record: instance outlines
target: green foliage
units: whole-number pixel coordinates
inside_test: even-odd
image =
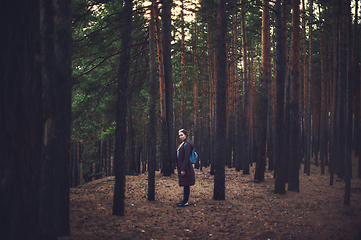
[[[91,162],[94,154],[98,151],[96,142],[113,138],[115,133],[116,107],[118,86],[117,86],[121,40],[123,1],[95,1],[73,0],[73,19],[72,26],[73,30],[72,61],[73,74],[72,85],[73,89],[72,102],[72,139],[81,140],[84,146],[82,156]],[[181,124],[182,109],[181,102],[184,93],[186,105],[186,128],[193,128],[194,119],[193,98],[198,97],[199,115],[209,114],[210,79],[216,75],[213,71],[216,62],[217,14],[217,1],[211,1],[201,0],[195,9],[186,9],[196,13],[195,21],[190,23],[182,23],[179,12],[173,11],[172,29],[172,75],[172,80],[174,88],[173,99],[177,129]],[[148,120],[149,95],[148,90],[149,69],[148,56],[148,21],[144,14],[147,9],[143,7],[144,1],[134,1],[133,27],[132,36],[131,62],[127,97],[128,107],[131,111],[135,144],[143,142],[144,134]],[[253,78],[256,89],[255,101],[258,100],[259,79],[261,75],[261,35],[262,21],[261,0],[246,1],[246,24],[249,65],[252,69]],[[313,78],[315,85],[316,101],[320,102],[320,35],[318,29],[318,21],[326,17],[318,16],[315,8],[314,14],[313,49]],[[242,62],[242,36],[240,11],[241,7],[240,2],[227,1],[228,26],[227,39],[230,40],[231,33],[230,22],[232,8],[237,8],[238,34],[237,42],[238,46],[239,78],[240,83],[243,75]],[[181,40],[180,33],[183,25],[186,33],[185,46],[185,65],[181,67]],[[291,12],[288,5],[287,24],[287,45],[290,46]],[[332,2],[317,0],[314,4],[319,3],[322,9],[329,8]],[[182,70],[184,66],[185,90],[182,93]],[[198,96],[193,96],[193,85],[198,84]],[[271,10],[271,34],[274,29],[273,13]],[[325,31],[331,31],[331,23],[325,23]],[[197,52],[195,48],[195,25],[197,29]],[[309,12],[306,5],[306,20],[309,21]],[[194,59],[198,60],[199,68],[197,69]],[[306,49],[310,45],[306,37]],[[271,40],[272,52],[275,40]],[[330,33],[325,33],[325,37],[331,37]],[[273,10],[273,2],[269,5]],[[327,14],[327,10],[321,14]]]
[[[73,72],[72,83],[73,90],[72,99],[72,130],[71,135],[73,140],[80,140],[82,144],[82,161],[89,166],[93,163],[94,154],[98,152],[98,141],[103,141],[114,138],[116,121],[117,86],[121,40],[123,1],[115,1],[97,2],[81,0],[73,0],[73,15],[72,30],[73,34],[72,55],[72,68]],[[144,43],[141,48],[132,47],[132,60],[129,85],[128,102],[142,101],[142,105],[132,104],[133,118],[142,120],[132,122],[139,125],[134,128],[139,136],[144,122],[145,116],[145,105],[148,101],[148,94],[143,88],[147,73],[147,64]],[[135,14],[133,20],[133,44],[145,42],[146,34],[146,21],[142,14]],[[141,141],[138,136],[137,140]]]

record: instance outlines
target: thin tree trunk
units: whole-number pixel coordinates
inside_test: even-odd
[[[152,201],[155,200],[155,175],[156,153],[156,118],[156,68],[155,45],[155,36],[154,29],[155,25],[154,22],[156,15],[155,16],[156,8],[156,0],[152,0],[149,29],[149,52],[150,60],[149,58],[150,72],[150,92],[149,115],[149,133],[147,137],[148,141],[148,150],[149,148],[148,163],[149,170],[148,173],[148,200]]]
[[[182,128],[185,129],[186,129],[186,113],[185,90],[185,44],[185,38],[184,23],[185,25],[184,16],[184,0],[181,0],[181,72],[182,92],[182,96],[181,100],[182,106],[182,114],[181,112],[182,120]]]
[[[242,110],[243,108],[242,125],[242,136],[243,134],[242,140],[243,144],[242,145],[242,164],[243,174],[249,174],[250,150],[250,130],[250,124],[251,120],[250,101],[249,99],[250,95],[249,86],[249,82],[252,81],[249,77],[248,70],[247,40],[246,21],[246,0],[242,0],[241,13],[242,40],[243,58],[244,67],[243,82],[243,87],[242,91],[243,99],[242,104],[243,102]]]
[[[236,134],[235,136],[236,131],[235,126],[235,115],[237,111],[236,108],[236,93],[237,95],[236,89],[237,89],[236,85],[238,77],[237,76],[237,8],[233,7],[231,11],[232,13],[231,38],[230,65],[230,86],[231,87],[229,92],[230,96],[230,108],[228,132],[228,146],[229,148],[228,153],[229,157],[227,165],[231,169],[234,165],[234,155],[236,151],[235,148],[235,140]]]
[[[118,85],[118,95],[116,115],[116,124],[115,147],[114,159],[115,179],[114,191],[113,206],[113,215],[117,215],[124,216],[125,181],[125,159],[126,131],[126,119],[127,105],[127,92],[128,78],[130,67],[130,52],[132,16],[132,0],[125,0],[123,15],[123,26],[121,50],[119,74]]]
[[[198,105],[198,95],[199,75],[199,71],[198,50],[198,28],[197,23],[194,23],[194,45],[193,52],[194,56],[193,61],[195,68],[195,72],[193,80],[193,100],[194,120],[194,137],[195,149],[198,145],[199,137],[199,125],[198,110],[199,112]],[[200,168],[202,171],[202,165],[200,164],[200,160],[198,157],[196,165],[196,168]]]
[[[291,67],[290,92],[291,96],[290,101],[290,118],[291,122],[290,129],[290,148],[289,171],[289,180],[288,191],[295,191],[299,192],[299,173],[301,150],[299,142],[300,142],[300,123],[299,100],[299,81],[300,83],[299,74],[299,63],[300,55],[299,44],[300,40],[299,37],[300,33],[299,22],[300,11],[299,6],[299,0],[292,0],[292,32],[291,55]]]
[[[301,0],[302,4],[301,19],[302,22],[301,37],[300,41],[302,49],[302,74],[300,80],[301,88],[302,90],[300,96],[300,111],[302,115],[301,118],[301,128],[302,150],[302,155],[301,160],[304,159],[304,173],[308,172],[306,168],[306,163],[309,158],[306,161],[306,155],[310,156],[309,155],[309,148],[305,148],[310,145],[306,136],[308,132],[308,121],[309,117],[307,116],[309,107],[308,104],[308,96],[309,90],[308,92],[309,87],[308,80],[307,61],[307,57],[306,34],[306,20],[305,13],[306,15],[305,4],[305,0]],[[302,77],[303,74],[303,79]]]
[[[213,165],[214,155],[209,153],[212,148],[215,128],[214,127],[215,116],[214,109],[214,105],[215,95],[214,97],[215,86],[214,88],[215,82],[214,69],[212,65],[213,59],[212,55],[217,53],[214,51],[212,51],[211,44],[211,29],[210,27],[211,23],[211,19],[209,11],[209,4],[210,0],[207,0],[206,4],[207,18],[207,53],[207,65],[203,63],[203,69],[208,71],[209,90],[207,93],[207,82],[206,78],[203,78],[202,89],[202,118],[203,116],[202,130],[203,142],[202,142],[204,166],[211,164],[211,174],[214,175],[214,163]],[[207,116],[207,100],[210,114]]]
[[[276,0],[275,10],[276,12],[276,58],[277,92],[277,103],[276,114],[276,122],[275,163],[275,187],[274,192],[280,194],[285,194],[285,181],[286,169],[284,168],[285,162],[283,138],[284,138],[284,96],[285,74],[285,63],[283,42],[282,31],[282,15],[281,0]]]
[[[353,47],[352,54],[353,52],[352,60],[354,64],[353,65],[352,73],[354,77],[355,81],[354,86],[355,90],[360,88],[360,83],[361,79],[360,78],[356,76],[356,66],[357,46],[358,32],[357,30],[359,26],[358,21],[359,17],[358,15],[359,7],[358,2],[360,1],[355,1],[354,25]],[[360,150],[358,147],[358,144],[360,140],[359,131],[361,122],[360,115],[360,91],[355,91],[355,105],[354,109],[355,109],[354,125],[353,134],[354,138],[353,140],[353,144],[355,151],[355,157],[359,156]]]
[[[254,179],[257,183],[264,180],[264,176],[266,161],[266,151],[267,129],[267,122],[268,92],[268,85],[270,81],[271,74],[270,73],[270,30],[269,23],[270,19],[269,14],[269,0],[263,0],[262,5],[262,72],[260,92],[259,113],[259,134],[260,138],[259,147],[259,155],[256,166]]]
[[[165,87],[164,68],[164,59],[162,39],[161,28],[161,24],[159,19],[158,2],[155,2],[155,26],[157,38],[157,54],[158,58],[159,76],[159,85],[160,107],[160,118],[161,140],[161,149],[162,149],[160,153],[161,157],[161,164],[166,160],[168,155],[167,150],[169,145],[168,140],[167,122],[166,117],[166,91]]]
[[[237,40],[238,38],[237,21],[238,9],[232,9],[232,48],[232,61],[233,65],[232,70],[232,74],[234,79],[233,82],[233,86],[234,86],[232,90],[234,95],[233,100],[233,107],[234,111],[232,116],[233,116],[232,124],[233,128],[232,137],[233,135],[233,159],[232,166],[239,170],[241,154],[241,146],[240,138],[239,134],[241,133],[240,128],[240,98],[239,89],[238,66],[237,50],[238,48]],[[239,0],[236,0],[231,3],[237,4]]]
[[[216,122],[216,138],[218,142],[216,145],[215,174],[214,181],[214,189],[213,200],[225,200],[225,163],[223,158],[226,148],[226,112],[225,114],[226,106],[226,96],[227,84],[226,61],[227,57],[226,48],[226,36],[227,32],[226,9],[226,0],[218,0],[218,22],[217,45],[217,79]]]
[[[284,51],[283,55],[285,63],[285,87],[284,116],[284,153],[285,161],[284,159],[285,167],[284,165],[285,173],[285,180],[287,184],[288,182],[289,162],[289,149],[290,140],[289,142],[290,132],[290,117],[289,102],[290,96],[289,89],[290,91],[289,84],[289,67],[287,63],[288,55],[287,28],[287,23],[288,9],[287,4],[288,6],[288,0],[282,0],[282,37],[283,41]]]
[[[353,80],[354,76],[352,74],[352,66],[353,66],[351,49],[352,51],[351,27],[352,23],[351,16],[351,0],[348,0],[346,5],[347,27],[347,83],[348,87],[347,92],[347,113],[346,134],[345,171],[345,186],[344,205],[350,206],[351,196],[351,188],[352,168],[352,164],[351,160],[352,156],[352,131],[353,125],[352,127],[353,117]]]
[[[338,35],[337,31],[338,27],[338,17],[339,17],[337,5],[335,3],[332,8],[334,17],[335,15],[336,17],[332,19],[333,41],[333,58],[332,89],[332,95],[330,101],[331,107],[330,126],[331,130],[330,147],[330,164],[329,162],[330,170],[330,185],[333,185],[334,175],[336,166],[337,154],[338,153],[337,146],[338,141],[337,136],[337,127],[336,123],[337,117],[337,106],[336,108],[337,102],[337,76],[338,70],[337,57]]]
[[[276,56],[275,43],[275,34],[273,31],[272,38],[272,56],[271,58],[272,64],[270,64],[270,80],[268,88],[268,104],[267,125],[268,123],[267,130],[267,153],[266,157],[268,157],[268,171],[272,171],[274,170],[274,166],[275,142],[275,116],[276,94],[276,81],[277,75],[275,69],[276,68],[275,63],[276,59],[275,54]]]
[[[327,155],[328,133],[327,135],[328,129],[327,120],[328,110],[327,99],[327,95],[328,91],[326,90],[328,81],[326,81],[326,58],[324,38],[324,28],[320,21],[319,27],[320,37],[320,44],[321,66],[321,137],[320,148],[321,174],[324,174],[325,160]],[[321,12],[321,8],[319,5],[319,14],[320,18],[322,16]]]
[[[166,115],[167,141],[163,145],[162,151],[165,157],[163,157],[162,171],[164,176],[170,176],[174,172],[172,166],[172,161],[175,161],[176,157],[175,155],[176,153],[174,144],[171,144],[174,142],[173,135],[173,109],[172,98],[173,94],[172,75],[171,47],[171,10],[172,0],[163,0],[162,23],[163,31],[162,37],[164,68],[164,80],[166,108]]]
[[[338,31],[339,37],[337,57],[338,57],[338,62],[337,89],[339,94],[337,96],[337,103],[336,105],[338,113],[337,115],[338,119],[336,122],[337,128],[338,129],[337,136],[338,142],[337,146],[338,150],[337,161],[337,173],[338,177],[343,178],[345,177],[345,142],[346,138],[345,131],[345,92],[344,83],[347,71],[346,66],[347,61],[346,61],[344,52],[345,46],[344,34],[345,34],[344,28],[345,20],[344,14],[345,12],[342,1],[339,1],[339,16],[340,14],[339,20]]]
[[[311,143],[311,112],[312,112],[311,108],[314,108],[316,103],[313,101],[313,106],[311,105],[312,93],[311,89],[312,83],[312,65],[313,67],[312,60],[312,36],[313,6],[313,0],[311,0],[309,4],[310,13],[309,28],[309,53],[308,51],[309,56],[308,73],[306,66],[304,66],[304,73],[305,77],[304,84],[305,111],[304,120],[305,123],[304,126],[304,171],[309,177],[310,173],[310,164],[311,153],[310,149]],[[306,65],[306,60],[304,61],[305,65]],[[304,52],[305,56],[307,54]]]

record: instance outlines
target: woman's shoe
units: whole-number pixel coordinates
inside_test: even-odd
[[[179,203],[177,203],[177,206],[182,207],[188,206],[189,205],[188,202],[186,202],[184,203],[183,201]]]

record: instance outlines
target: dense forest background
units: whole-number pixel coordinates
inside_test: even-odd
[[[361,58],[359,8],[359,1],[349,0],[278,0],[271,2],[267,0],[197,1],[142,1],[30,0],[22,4],[6,3],[4,7],[6,13],[1,17],[1,27],[6,30],[2,37],[6,43],[1,48],[1,110],[1,150],[5,156],[1,161],[1,169],[0,228],[6,239],[21,238],[21,232],[13,230],[25,225],[28,239],[50,239],[69,234],[69,188],[103,176],[115,175],[113,215],[123,215],[125,175],[149,172],[148,199],[154,201],[154,171],[160,170],[164,176],[170,176],[175,170],[175,150],[178,129],[187,129],[200,157],[195,167],[199,168],[211,166],[211,174],[215,174],[213,199],[225,199],[224,166],[249,174],[249,165],[255,164],[254,182],[263,182],[265,170],[274,171],[275,183],[274,192],[299,191],[299,170],[303,165],[305,174],[310,174],[310,164],[319,166],[323,175],[325,166],[329,166],[330,184],[334,182],[334,175],[345,180],[345,205],[350,205],[351,169],[351,153],[359,157],[358,177],[361,176],[360,65]]]
[[[263,181],[263,171],[274,169],[277,156],[282,152],[286,158],[284,172],[294,163],[296,171],[304,163],[305,173],[309,174],[310,158],[315,157],[315,163],[323,169],[325,165],[332,164],[332,172],[342,179],[345,175],[346,159],[350,158],[351,148],[358,154],[360,121],[360,61],[358,1],[314,1],[289,2],[281,0],[280,33],[277,33],[277,15],[275,2],[261,1],[227,1],[226,6],[226,107],[225,112],[226,148],[222,154],[226,166],[235,168],[249,175],[248,164],[258,164],[255,180]],[[156,168],[169,175],[174,169],[174,155],[168,158],[166,150],[177,143],[177,129],[186,128],[195,142],[200,158],[196,166],[201,168],[214,162],[214,151],[220,140],[216,137],[217,65],[217,1],[173,1],[172,6],[171,51],[172,59],[171,72],[172,122],[170,128],[173,138],[169,139],[164,129],[166,97],[162,48],[162,3],[134,2],[133,10],[131,51],[127,95],[126,126],[125,168],[126,174],[137,174],[147,172],[149,123],[150,79],[150,51],[154,51],[156,75],[156,102],[157,126],[155,135],[150,136],[156,144]],[[72,85],[73,89],[72,114],[72,187],[88,180],[90,174],[103,172],[109,175],[113,175],[112,160],[115,144],[114,135],[116,126],[117,78],[121,39],[123,5],[110,1],[92,4],[82,1],[73,1]],[[284,107],[283,117],[279,118],[279,103]],[[276,49],[277,42],[282,49],[282,60]],[[154,29],[149,28],[150,15],[154,20]],[[150,49],[151,34],[153,30],[154,49]],[[152,5],[156,9],[151,13]],[[172,168],[167,167],[167,160]]]

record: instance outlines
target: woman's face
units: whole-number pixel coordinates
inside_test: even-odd
[[[179,132],[179,138],[182,142],[183,141],[186,139],[186,135],[182,132]]]

